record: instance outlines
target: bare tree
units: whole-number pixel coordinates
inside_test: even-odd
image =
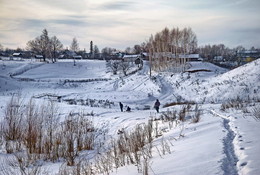
[[[51,47],[50,40],[49,38],[47,29],[45,29],[41,32],[43,33],[38,37],[37,36],[34,40],[28,41],[27,46],[28,50],[30,50],[36,53],[37,54],[41,54],[43,57],[44,61],[46,61],[46,57],[50,57],[50,53]]]
[[[120,65],[119,61],[115,61],[111,60],[107,62],[106,66],[108,70],[113,72],[114,75],[116,75],[119,69],[119,65]]]
[[[56,36],[53,36],[50,41],[51,41],[51,47],[52,57],[52,61],[53,63],[57,61],[56,59],[57,57],[57,55],[56,55],[58,51],[62,50],[63,46],[63,45],[60,41]]]
[[[171,30],[167,29],[169,28],[164,28],[161,32],[155,33],[157,34],[151,36],[148,43],[147,44],[149,52],[149,57],[151,68],[153,67],[154,69],[159,70],[163,70],[169,68],[170,66],[181,67],[181,71],[184,71],[185,65],[187,60],[186,58],[186,54],[194,53],[197,47],[197,39],[195,34],[192,30],[191,28],[185,28],[181,30],[178,28],[174,28]],[[180,57],[180,55],[181,54],[184,56]],[[150,73],[151,75],[151,71],[150,69]]]
[[[77,39],[74,37],[71,44],[70,49],[75,52],[77,52],[79,49],[79,45]],[[74,66],[76,66],[75,57],[73,57],[74,62]]]
[[[126,54],[130,54],[131,52],[131,47],[127,47],[125,50]]]
[[[93,56],[98,58],[100,53],[99,49],[97,45],[94,45],[94,52],[93,50],[94,54],[95,55]]]
[[[153,35],[151,35],[149,39],[149,42],[147,44],[149,55],[150,70],[149,68],[150,75],[150,79],[152,75],[152,69],[153,59],[152,61],[154,52],[153,38]]]
[[[32,51],[36,54],[39,54],[43,56],[43,59],[45,62],[47,57],[52,58],[54,57],[56,62],[56,57],[55,53],[61,49],[63,47],[61,43],[57,38],[56,36],[55,36],[51,38],[49,37],[47,29],[44,29],[42,32],[42,34],[34,39],[27,42],[27,50],[31,50]]]
[[[71,44],[70,49],[75,52],[77,52],[79,49],[79,45],[77,39],[74,37]]]
[[[140,54],[142,50],[140,45],[134,45],[133,52],[134,50],[134,54]]]
[[[127,72],[130,68],[130,64],[129,61],[123,61],[119,63],[119,66],[125,76],[127,76]]]

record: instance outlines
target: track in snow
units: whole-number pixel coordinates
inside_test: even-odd
[[[228,119],[223,118],[223,125],[226,130],[227,130],[227,134],[225,138],[223,139],[224,149],[225,158],[223,159],[222,160],[222,167],[221,165],[223,172],[224,170],[224,175],[237,175],[238,173],[236,166],[238,161],[238,159],[236,155],[235,156],[233,141],[235,137],[235,134],[230,127],[229,122],[231,121]]]
[[[221,160],[222,164],[221,166],[224,173],[224,175],[238,175],[237,165],[238,159],[235,153],[233,141],[235,137],[235,132],[231,129],[230,124],[230,120],[228,119],[229,118],[218,113],[213,110],[210,110],[210,114],[211,113],[214,115],[223,119],[223,124],[224,128],[227,132],[227,134],[225,138],[223,140],[223,149],[225,157]]]

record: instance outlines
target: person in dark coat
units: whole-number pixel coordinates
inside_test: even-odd
[[[157,99],[154,105],[155,110],[156,108],[157,113],[159,113],[159,109],[160,103],[158,99]]]
[[[131,112],[131,109],[128,105],[126,110],[127,112]]]
[[[122,113],[123,111],[123,105],[120,101],[119,103],[121,111]]]

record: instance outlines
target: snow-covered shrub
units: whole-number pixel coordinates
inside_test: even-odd
[[[106,64],[106,66],[108,70],[109,71],[110,71],[115,75],[116,75],[118,71],[120,66],[119,67],[120,62],[119,61],[109,60]]]
[[[1,123],[1,134],[5,143],[5,149],[7,153],[13,153],[17,151],[20,151],[22,147],[21,142],[22,142],[23,132],[24,131],[23,122],[24,115],[23,106],[21,98],[19,95],[13,95],[10,100],[7,104],[3,121]]]
[[[195,113],[193,117],[192,118],[192,123],[198,123],[201,119],[201,111],[198,106],[198,104],[196,104],[195,109]]]
[[[151,153],[152,145],[151,143],[155,137],[155,132],[153,126],[153,121],[149,119],[148,124],[139,124],[130,132],[123,130],[123,129],[118,132],[119,136],[117,139],[112,139],[110,148],[104,155],[104,153],[97,157],[95,162],[93,165],[96,173],[107,174],[112,171],[114,167],[116,168],[130,164],[134,164],[137,165],[138,171],[142,171],[141,160],[144,159],[148,159],[152,157]]]
[[[221,110],[225,111],[225,110],[230,108],[241,109],[244,107],[243,100],[241,98],[237,97],[236,99],[232,99],[224,102],[223,104],[222,102],[221,109]]]
[[[125,76],[127,76],[127,72],[130,68],[130,63],[127,61],[123,61],[119,63],[119,67],[122,72],[124,75]]]
[[[88,106],[95,107],[110,108],[113,106],[114,106],[114,102],[112,102],[108,100],[103,100],[91,99],[87,98],[89,99],[63,99],[63,101],[64,101],[71,105],[79,105]]]
[[[260,105],[253,107],[252,112],[254,118],[258,120],[260,120]]]
[[[162,113],[161,118],[163,121],[167,122],[171,122],[175,120],[176,120],[177,116],[176,115],[177,111],[168,111],[170,110],[167,111]]]
[[[166,153],[171,154],[171,151],[169,143],[168,144],[167,140],[163,139],[165,138],[163,136],[161,139],[161,151],[164,156]]]
[[[70,113],[62,124],[59,120],[59,112],[55,102],[54,101],[50,101],[39,106],[32,99],[26,104],[22,104],[19,97],[13,96],[8,104],[7,103],[4,119],[1,124],[1,135],[3,139],[1,143],[4,145],[7,153],[16,153],[18,152],[25,153],[29,163],[33,164],[38,160],[50,160],[54,162],[61,159],[65,159],[68,165],[74,165],[76,157],[77,157],[80,151],[94,149],[94,143],[95,137],[97,137],[93,122],[91,118],[83,113]]]
[[[183,122],[185,121],[185,118],[187,110],[186,106],[183,106],[181,110],[180,110],[178,115],[179,115],[178,121],[179,120]]]
[[[1,169],[1,174],[8,175],[15,175],[13,174],[20,175],[36,175],[49,174],[42,168],[42,164],[38,162],[39,163],[34,163],[33,167],[29,165],[32,163],[27,154],[28,153],[21,152],[17,152],[19,153],[14,153],[13,156],[9,157],[6,163],[9,165],[2,168]]]

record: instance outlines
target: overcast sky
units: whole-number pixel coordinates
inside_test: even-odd
[[[134,44],[139,44],[148,40],[150,35],[160,31],[167,26],[168,28],[177,27],[182,28],[190,26],[197,36],[199,45],[212,44],[218,44],[222,43],[231,48],[241,45],[247,48],[254,46],[260,49],[260,0],[0,0],[0,43],[6,48],[25,48],[27,41],[31,40],[40,35],[45,27],[48,31],[50,36],[56,35],[64,45],[65,47],[69,47],[72,41],[73,37],[77,38],[80,49],[84,49],[89,50],[89,44],[91,40],[98,46],[100,50],[106,46],[124,50],[128,46],[133,47]]]

